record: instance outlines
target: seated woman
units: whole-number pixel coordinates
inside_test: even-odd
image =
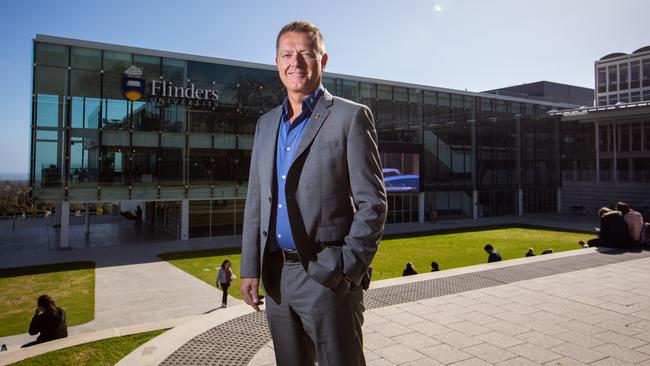
[[[23,348],[37,344],[61,338],[67,337],[66,313],[63,309],[56,306],[54,301],[49,295],[41,295],[37,301],[37,307],[29,327],[29,334],[32,335],[40,334],[36,340],[22,346]]]
[[[412,263],[413,262],[407,262],[405,269],[404,268],[402,276],[406,276],[418,274],[414,267]]]

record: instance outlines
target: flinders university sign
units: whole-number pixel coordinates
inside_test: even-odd
[[[123,72],[122,85],[122,89],[124,97],[133,102],[139,101],[144,98],[147,101],[163,105],[179,105],[203,109],[212,109],[216,107],[219,99],[216,89],[198,88],[192,83],[188,86],[178,86],[169,81],[152,79],[148,81],[142,78],[142,70],[136,66],[132,66]],[[145,94],[148,89],[150,94]]]

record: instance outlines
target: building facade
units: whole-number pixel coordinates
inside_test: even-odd
[[[620,53],[612,53],[605,56],[595,62],[595,96],[596,106],[615,105],[618,103],[634,103],[642,101],[650,101],[650,45],[639,49],[630,54]]]
[[[182,238],[238,234],[241,228],[254,130],[259,116],[278,106],[286,95],[274,66],[39,35],[34,40],[30,181],[34,192],[44,200],[58,204],[63,213],[75,204],[117,203],[131,211],[137,206],[143,207],[145,221]],[[561,181],[560,160],[560,116],[548,112],[574,107],[578,105],[463,91],[328,73],[322,82],[331,93],[368,105],[374,113],[389,200],[388,223],[429,221],[557,211]],[[67,245],[66,218],[61,219],[61,246]]]

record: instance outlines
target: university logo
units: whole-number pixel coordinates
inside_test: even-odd
[[[143,96],[145,92],[145,80],[141,78],[142,70],[136,66],[133,65],[124,71],[122,79],[122,91],[125,98],[133,102],[140,100]]]

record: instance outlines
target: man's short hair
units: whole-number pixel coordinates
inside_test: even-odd
[[[279,42],[281,37],[284,33],[291,32],[302,32],[307,34],[313,45],[315,50],[320,57],[325,53],[324,39],[318,27],[312,23],[308,21],[294,21],[287,24],[282,28],[278,34],[276,41],[276,53],[279,47]]]
[[[623,202],[620,201],[616,203],[616,210],[621,211],[623,215],[628,214],[631,209],[630,205],[624,202]]]
[[[491,244],[487,244],[484,246],[484,250],[486,251],[490,251],[494,250],[494,248]]]

